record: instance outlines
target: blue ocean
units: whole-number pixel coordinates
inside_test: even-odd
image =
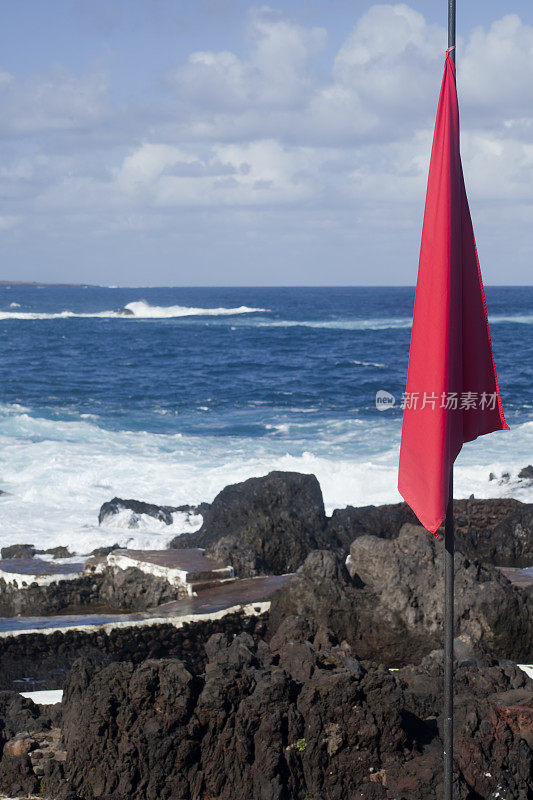
[[[118,288],[11,284],[0,286],[0,491],[0,544],[30,542],[43,547],[65,544],[78,554],[112,542],[141,547],[164,547],[170,538],[196,523],[178,516],[171,527],[147,518],[134,530],[117,518],[112,525],[97,526],[99,505],[115,495],[171,505],[209,501],[227,484],[279,468],[315,473],[320,480],[327,509],[398,501],[396,478],[402,414],[399,401],[405,388],[414,288]],[[488,287],[486,292],[494,351],[504,408],[511,431],[492,434],[465,446],[456,467],[456,496],[510,496],[531,501],[532,486],[518,479],[518,471],[533,460],[532,386],[533,382],[533,287]],[[376,408],[376,393],[384,389],[397,401],[383,411]]]

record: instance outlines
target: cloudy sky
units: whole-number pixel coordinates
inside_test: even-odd
[[[280,0],[267,6],[234,0],[19,0],[1,5],[0,18],[0,279],[131,285],[232,285],[411,284],[415,282],[430,144],[446,44],[446,0],[412,0],[407,4],[375,4],[358,0]],[[530,284],[533,255],[533,5],[530,1],[458,0],[458,68],[464,169],[485,283]]]

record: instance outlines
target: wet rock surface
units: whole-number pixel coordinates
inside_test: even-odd
[[[23,558],[32,558],[36,552],[36,547],[32,544],[16,544],[0,548],[1,555],[2,559]]]
[[[177,512],[195,513],[196,508],[188,505],[180,506],[161,506],[141,501],[130,499],[124,499],[116,497],[110,501],[103,504],[100,509],[98,517],[99,525],[116,515],[125,510],[132,512],[130,519],[129,527],[136,527],[140,516],[145,515],[149,516],[168,525],[173,525],[173,514]]]
[[[270,613],[272,629],[276,628],[286,616],[293,614],[309,617],[329,626],[337,635],[348,640],[360,657],[377,659],[392,665],[400,663],[417,663],[442,641],[443,614],[442,601],[444,586],[442,545],[419,526],[403,525],[398,539],[385,540],[374,536],[361,536],[352,543],[347,570],[338,554],[324,551],[312,553],[296,573],[273,598]],[[533,616],[527,593],[509,582],[497,569],[474,562],[457,553],[455,558],[456,580],[456,632],[470,635],[501,657],[527,661],[533,657]]]
[[[517,477],[521,480],[529,481],[533,481],[533,465],[528,465],[520,470]]]
[[[211,505],[202,507],[203,524],[198,533],[177,537],[170,545],[177,548],[194,546],[206,548],[206,555],[233,566],[238,577],[248,577],[260,574],[283,574],[297,570],[311,550],[323,547],[339,547],[340,543],[328,533],[321,488],[315,476],[288,472],[272,472],[261,478],[252,478],[241,483],[228,486],[219,493]]]
[[[39,550],[32,544],[16,544],[1,548],[1,559],[23,559],[32,558],[36,555],[43,554],[49,554],[58,559],[71,557],[73,554],[64,546],[59,546],[43,550]]]

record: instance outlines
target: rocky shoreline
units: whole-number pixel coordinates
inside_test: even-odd
[[[144,800],[322,800],[437,799],[442,794],[442,543],[425,533],[405,504],[339,509],[327,518],[318,481],[314,476],[277,472],[225,488],[210,505],[171,507],[114,498],[100,509],[100,518],[129,509],[132,519],[146,513],[169,524],[175,510],[203,518],[200,530],[174,537],[168,563],[184,563],[196,551],[213,566],[204,583],[197,582],[193,600],[200,608],[207,597],[239,596],[240,587],[262,575],[289,575],[250,617],[225,604],[217,618],[174,624],[146,624],[149,613],[186,601],[187,585],[169,581],[169,570],[120,567],[123,550],[92,556],[78,575],[31,582],[38,553],[23,550],[6,552],[5,565],[18,558],[31,562],[25,586],[0,571],[0,613],[2,617],[141,612],[145,624],[107,630],[97,623],[84,629],[26,633],[6,630],[0,639],[0,791],[10,796],[32,794],[64,800],[133,799]],[[533,566],[533,505],[511,500],[470,500],[457,501],[456,705],[457,717],[455,788],[458,800],[530,800],[533,788],[533,681],[515,664],[533,662],[533,614],[530,587],[512,582],[499,570]],[[13,690],[21,687],[65,689],[61,705],[39,707]],[[222,567],[232,590],[211,587]]]

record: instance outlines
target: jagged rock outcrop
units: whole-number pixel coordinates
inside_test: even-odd
[[[350,505],[343,509],[335,509],[328,521],[328,527],[332,534],[342,541],[347,553],[351,544],[357,537],[365,535],[372,535],[388,539],[397,537],[401,528],[406,523],[419,524],[415,514],[406,503],[399,503],[374,506],[354,507]]]
[[[222,634],[215,634],[206,645],[208,661],[203,675],[194,674],[179,661],[170,659],[148,661],[135,667],[131,664],[114,664],[101,668],[83,659],[73,667],[66,686],[63,713],[63,734],[67,755],[64,767],[69,790],[88,800],[95,798],[144,800],[261,798],[265,800],[343,800],[347,798],[411,800],[436,800],[442,796],[442,743],[439,736],[442,676],[437,658],[419,667],[391,673],[382,665],[358,660],[347,643],[338,642],[330,631],[302,619],[288,618],[268,644],[243,633],[233,639]],[[455,789],[458,800],[487,797],[500,786],[507,800],[527,800],[528,782],[533,763],[528,720],[533,696],[533,682],[511,664],[486,667],[468,664],[457,666],[457,706],[463,710],[458,716]]]
[[[204,547],[208,555],[223,563],[231,563],[238,577],[248,577],[260,574],[281,574],[295,571],[313,549],[339,547],[341,543],[328,532],[321,489],[315,475],[276,471],[260,478],[253,478],[224,488],[209,506],[203,507],[203,525],[196,534],[177,537],[170,545],[174,547]]]
[[[348,567],[352,575],[357,575],[377,597],[376,613],[399,631],[425,631],[427,635],[440,637],[443,618],[444,574],[443,543],[437,541],[418,526],[404,525],[397,540],[381,540],[374,537],[361,537],[352,543]],[[509,582],[497,568],[471,561],[460,553],[455,554],[455,625],[458,632],[468,634],[491,649],[501,658],[530,659],[533,655],[533,618],[526,593]]]
[[[455,541],[456,548],[467,557],[500,566],[530,566],[533,562],[533,505],[512,499],[472,499],[465,500],[454,500]],[[357,507],[350,506],[335,510],[328,522],[329,529],[335,537],[341,540],[347,549],[355,538],[368,534],[388,539],[397,537],[403,525],[407,523],[418,525],[418,520],[405,502],[391,505]]]
[[[37,794],[42,790],[41,783],[45,774],[55,773],[58,778],[63,777],[58,763],[66,756],[61,744],[61,732],[58,726],[61,718],[61,713],[53,708],[43,708],[38,706],[31,700],[11,691],[1,691],[0,699],[0,791],[11,796]]]
[[[504,499],[482,500],[473,499],[454,502],[455,534],[456,548],[469,558],[500,566],[526,567],[533,565],[533,503],[522,503],[516,500],[505,498]]]
[[[348,563],[349,575],[338,555],[330,552],[313,552],[298,571],[273,598],[270,613],[272,630],[276,629],[285,616],[293,614],[309,617],[329,626],[339,636],[348,640],[360,657],[379,659],[389,664],[416,663],[442,641],[443,609],[443,545],[418,526],[404,525],[397,539],[386,540],[373,536],[361,536],[352,543]],[[527,661],[533,656],[533,617],[526,593],[509,582],[497,569],[474,562],[457,553],[455,561],[456,575],[456,631],[468,634],[501,657]]]

